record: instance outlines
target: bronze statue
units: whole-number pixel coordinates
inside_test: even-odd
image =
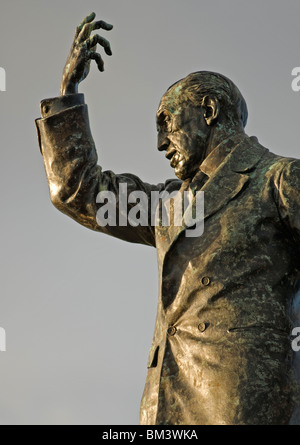
[[[103,61],[96,49],[97,42],[111,55],[110,43],[99,35],[89,36],[94,29],[111,30],[112,26],[102,21],[96,21],[94,12],[85,19],[77,29],[72,48],[64,70],[59,97],[41,101],[41,118],[36,121],[52,201],[56,208],[86,227],[135,243],[142,243],[157,248],[159,266],[160,288],[156,325],[148,362],[148,374],[141,405],[141,424],[153,425],[262,424],[289,424],[297,392],[292,374],[293,353],[290,336],[293,327],[290,308],[299,286],[298,278],[300,266],[300,161],[275,155],[261,145],[255,137],[248,137],[244,131],[247,120],[247,107],[244,98],[234,83],[220,74],[202,71],[191,74],[170,87],[161,100],[157,114],[158,148],[169,159],[177,177],[157,185],[148,184],[132,174],[117,175],[110,171],[103,171],[97,163],[97,156],[89,125],[88,115],[83,95],[78,93],[78,84],[88,75],[91,58],[103,71]],[[146,225],[120,224],[120,215],[117,224],[98,225],[97,213],[103,204],[97,198],[100,191],[112,192],[117,198],[121,184],[126,185],[128,192],[141,191],[150,199],[152,192],[177,192],[180,197],[187,189],[195,196],[198,191],[204,191],[204,233],[200,236],[186,236],[188,224],[153,225],[149,218]]]

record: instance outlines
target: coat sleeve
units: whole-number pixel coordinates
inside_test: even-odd
[[[111,170],[105,171],[97,164],[98,160],[94,142],[90,130],[87,107],[83,102],[74,106],[75,101],[71,98],[68,103],[63,103],[65,99],[61,100],[42,101],[42,114],[47,116],[36,120],[40,149],[42,154],[49,186],[51,200],[56,208],[76,221],[88,228],[131,242],[155,246],[155,231],[151,219],[151,192],[172,191],[179,188],[182,181],[170,180],[163,184],[153,185],[143,182],[136,176],[132,174],[114,174]],[[132,225],[128,222],[120,224],[119,218],[120,212],[119,188],[121,183],[127,190],[127,196],[134,192],[143,192],[143,196],[147,198],[149,205],[147,209],[147,223],[136,226]],[[116,210],[116,224],[99,225],[97,215],[103,203],[98,202],[99,192],[112,192],[115,198]],[[128,205],[126,217],[139,200]],[[52,106],[54,113],[48,113]]]
[[[281,172],[278,189],[278,206],[280,215],[283,221],[292,234],[300,249],[300,160],[292,159],[286,162]]]

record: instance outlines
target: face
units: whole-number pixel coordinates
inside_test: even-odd
[[[165,157],[170,160],[170,164],[174,169],[176,175],[179,179],[184,180],[192,177],[199,167],[205,156],[210,130],[206,123],[203,114],[203,108],[194,106],[182,93],[179,85],[171,90],[163,96],[157,114],[158,148],[159,151],[166,151]]]

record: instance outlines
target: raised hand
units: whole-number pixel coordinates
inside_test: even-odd
[[[111,30],[113,26],[101,20],[99,21],[94,21],[96,14],[92,13],[86,17],[76,29],[74,40],[66,63],[64,69],[61,83],[60,92],[61,95],[78,93],[78,84],[85,79],[89,73],[91,59],[95,60],[100,71],[104,71],[104,63],[100,54],[96,52],[96,47],[98,43],[103,47],[107,55],[112,55],[110,44],[105,38],[97,34],[91,36],[91,32],[97,29],[103,29],[107,31]]]

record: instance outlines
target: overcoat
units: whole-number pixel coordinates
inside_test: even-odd
[[[133,174],[118,174],[100,169],[90,129],[87,109],[82,94],[44,100],[41,104],[42,118],[36,121],[41,151],[44,159],[52,202],[58,209],[86,227],[132,242],[150,245],[157,248],[159,271],[159,291],[156,324],[148,361],[148,373],[141,405],[140,423],[149,425],[266,424],[287,424],[291,416],[296,389],[292,374],[291,332],[293,325],[291,306],[299,286],[298,278],[300,266],[299,246],[300,224],[300,161],[275,155],[258,143],[257,139],[240,133],[227,138],[204,161],[195,177],[183,182],[175,179],[156,185],[147,184]],[[142,226],[99,226],[96,217],[100,204],[96,202],[99,191],[112,191],[117,199],[120,183],[126,183],[128,191],[144,191],[150,199],[151,192],[192,190],[195,196],[197,191],[204,191],[204,232],[199,236],[185,236],[190,223],[184,219],[181,225],[156,226],[150,223]]]

